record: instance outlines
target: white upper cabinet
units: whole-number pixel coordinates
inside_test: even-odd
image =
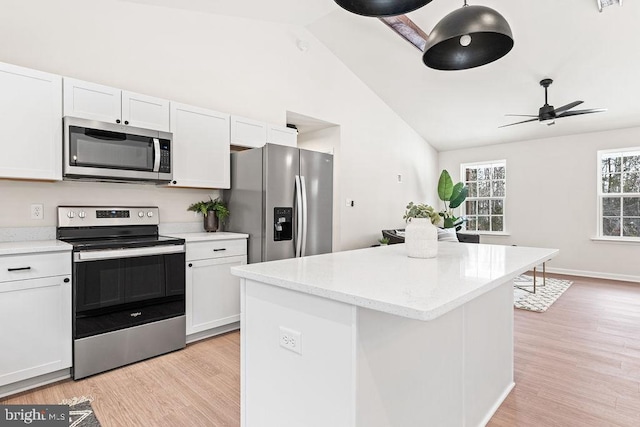
[[[120,123],[121,117],[121,90],[114,88],[89,82],[68,78],[64,78],[64,116],[70,116],[105,122],[116,123]]]
[[[234,145],[244,147],[255,148],[264,146],[267,141],[267,127],[266,123],[238,116],[231,116],[231,145]]]
[[[170,102],[166,100],[126,91],[122,91],[122,120],[124,124],[128,124],[132,126],[168,132],[170,127]]]
[[[46,180],[62,180],[62,78],[59,76],[8,64],[0,63],[0,114],[2,118],[2,127],[3,153],[0,157],[0,177],[4,178]]]
[[[173,180],[170,186],[183,187],[230,189],[230,133],[230,115],[200,108],[176,103],[171,103],[171,131],[173,135]]]
[[[297,130],[292,128],[280,126],[272,125],[268,125],[267,130],[267,142],[270,143],[294,147],[297,147]]]
[[[70,78],[64,78],[64,116],[70,116],[112,123],[120,123],[132,126],[168,132],[170,127],[170,102],[162,99],[125,91],[115,88]]]

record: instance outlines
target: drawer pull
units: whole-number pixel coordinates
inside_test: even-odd
[[[213,249],[214,252],[226,251],[226,248],[221,248],[219,249]]]
[[[9,268],[7,269],[9,272],[20,271],[30,270],[32,268],[29,266],[25,267],[15,268]]]

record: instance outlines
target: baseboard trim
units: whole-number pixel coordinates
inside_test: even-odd
[[[70,378],[70,369],[65,369],[46,374],[2,386],[0,386],[0,398],[4,398],[8,396],[16,394],[36,388],[56,382]]]
[[[550,273],[569,275],[584,277],[596,278],[630,282],[636,282],[640,283],[640,276],[628,275],[599,272],[587,271],[558,268],[548,267],[547,265],[546,271]]]
[[[515,382],[511,382],[507,388],[503,392],[500,397],[496,400],[495,404],[489,410],[485,417],[479,425],[480,426],[486,426],[504,401],[508,396],[515,386]]]
[[[198,341],[204,339],[236,330],[240,329],[240,322],[233,322],[233,323],[204,331],[188,335],[187,335],[186,339],[187,345]]]

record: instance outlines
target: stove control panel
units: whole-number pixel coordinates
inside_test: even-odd
[[[95,206],[91,207],[69,206],[60,206],[58,209],[58,227],[79,227],[102,226],[139,225],[159,225],[159,211],[158,207],[109,207]]]

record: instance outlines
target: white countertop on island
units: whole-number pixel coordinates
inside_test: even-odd
[[[65,251],[72,251],[72,245],[58,240],[35,240],[33,241],[20,241],[0,242],[0,256],[36,253],[56,252]]]
[[[531,268],[556,256],[559,250],[552,249],[495,245],[440,242],[438,257],[431,259],[408,258],[404,244],[377,247],[232,267],[232,274],[248,279],[321,297],[408,318],[427,321],[438,317],[491,290]]]

